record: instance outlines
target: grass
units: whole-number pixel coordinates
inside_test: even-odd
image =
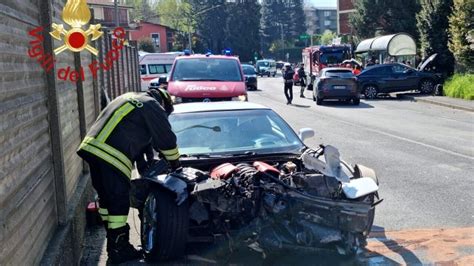
[[[457,98],[461,98],[467,100],[474,100],[474,74],[455,74],[449,79],[445,82],[444,86],[444,91],[445,95],[450,97]]]

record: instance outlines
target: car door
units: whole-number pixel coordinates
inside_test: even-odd
[[[387,92],[390,88],[390,80],[392,79],[390,76],[391,73],[390,66],[379,65],[375,66],[369,68],[361,73],[358,77],[360,77],[361,81],[362,88],[367,85],[376,85],[379,92],[383,93]]]
[[[396,64],[391,67],[394,86],[391,89],[391,91],[399,91],[410,90],[417,87],[417,79],[416,75],[415,70],[401,64]]]

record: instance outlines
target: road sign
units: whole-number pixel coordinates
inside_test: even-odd
[[[302,34],[304,35],[300,35],[299,38],[302,40],[309,39],[311,36],[307,34]]]

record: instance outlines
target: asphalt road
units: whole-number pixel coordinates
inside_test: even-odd
[[[305,259],[283,255],[277,258],[263,260],[248,254],[233,254],[238,258],[230,263],[249,265],[352,265],[367,264],[371,265],[404,264],[412,265],[445,263],[449,264],[474,265],[474,113],[450,109],[445,107],[391,97],[368,101],[362,100],[359,107],[344,103],[333,102],[318,106],[312,100],[310,91],[305,92],[306,98],[299,98],[299,87],[295,87],[293,105],[286,105],[281,77],[259,79],[259,90],[249,92],[249,101],[269,106],[277,112],[297,131],[301,128],[310,127],[315,130],[315,137],[305,142],[309,147],[316,147],[321,143],[336,146],[345,160],[351,163],[359,163],[375,169],[380,181],[380,194],[384,201],[377,206],[374,227],[366,250],[353,260],[323,255],[313,255]],[[105,264],[106,257],[103,231],[97,228],[88,230],[86,237],[86,247],[82,264]],[[210,247],[209,251],[198,254],[191,254],[184,260],[167,264],[214,264],[207,256],[216,247]],[[129,221],[132,227],[132,242],[138,246],[138,219],[131,213]],[[143,260],[128,264],[144,264]]]

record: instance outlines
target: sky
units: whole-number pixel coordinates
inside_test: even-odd
[[[307,1],[317,7],[332,7],[336,8],[337,6],[337,0],[309,0]]]

